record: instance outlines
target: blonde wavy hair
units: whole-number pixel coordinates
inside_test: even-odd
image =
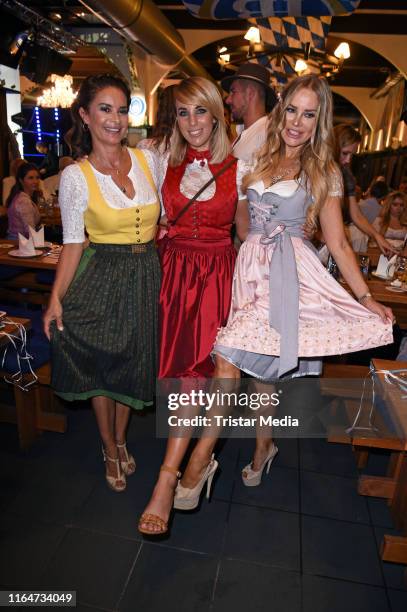
[[[400,191],[394,191],[387,196],[384,202],[381,213],[379,218],[380,222],[380,234],[385,235],[387,231],[390,224],[391,216],[391,208],[394,202],[398,199],[402,200],[403,204],[403,210],[400,217],[400,221],[401,225],[407,225],[407,194]]]
[[[334,158],[339,164],[340,160],[340,155],[343,148],[350,146],[357,143],[358,144],[361,142],[362,138],[360,134],[349,124],[338,124],[333,128],[334,138]]]
[[[174,100],[184,104],[192,104],[206,108],[214,118],[215,122],[209,142],[209,147],[212,163],[220,163],[227,157],[231,150],[231,146],[228,138],[224,114],[224,108],[222,98],[219,91],[214,83],[202,77],[191,77],[180,82],[174,89]],[[171,140],[169,166],[177,166],[181,164],[184,159],[188,144],[181,132],[178,125],[178,121],[176,120]]]
[[[266,185],[274,174],[279,162],[285,157],[285,143],[281,136],[281,132],[285,126],[286,111],[296,93],[304,89],[312,90],[317,95],[318,101],[315,129],[309,141],[303,145],[300,155],[300,174],[305,174],[307,189],[312,192],[313,204],[309,207],[307,215],[307,223],[315,230],[318,226],[318,216],[328,196],[334,185],[342,184],[340,171],[333,157],[334,143],[332,125],[333,105],[331,92],[327,81],[314,75],[308,75],[296,78],[289,82],[282,92],[280,101],[275,106],[269,117],[266,142],[260,151],[256,166],[253,171],[244,177],[242,186],[244,191],[253,183],[263,179]]]

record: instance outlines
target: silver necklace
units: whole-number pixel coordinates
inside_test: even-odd
[[[270,181],[270,186],[273,185],[292,173],[294,169],[294,167],[290,167],[283,171],[277,175],[271,176]]]

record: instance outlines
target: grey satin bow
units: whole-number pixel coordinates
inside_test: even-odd
[[[270,302],[269,313],[269,324],[280,333],[280,358],[278,375],[281,376],[297,367],[298,363],[299,296],[299,283],[294,250],[290,236],[302,237],[302,229],[297,220],[292,223],[288,222],[282,223],[276,220],[264,224],[263,234],[259,242],[264,245],[276,243],[271,259],[269,271]]]

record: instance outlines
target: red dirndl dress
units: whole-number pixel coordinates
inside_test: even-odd
[[[216,181],[216,191],[214,197],[209,200],[195,201],[188,210],[169,231],[167,244],[162,255],[162,280],[160,296],[160,327],[159,378],[200,377],[211,377],[214,370],[214,365],[210,356],[218,330],[226,324],[231,301],[232,283],[236,252],[231,239],[231,229],[237,206],[236,164],[232,164]],[[230,160],[231,155],[220,164],[211,164],[209,151],[199,152],[189,148],[184,162],[176,167],[168,167],[162,188],[163,203],[170,222],[190,200],[179,191],[186,165],[196,159],[207,159],[209,168],[214,175]]]

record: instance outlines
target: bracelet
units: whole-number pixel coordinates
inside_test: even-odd
[[[358,298],[357,299],[358,302],[360,303],[367,298],[372,298],[372,294],[370,292],[366,292],[365,294]]]

